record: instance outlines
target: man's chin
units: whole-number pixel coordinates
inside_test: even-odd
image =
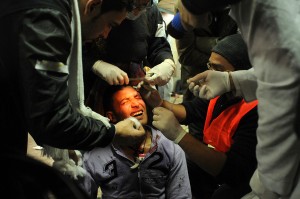
[[[142,116],[138,116],[140,117],[135,117],[142,125],[146,125],[147,123],[147,119],[146,119]]]

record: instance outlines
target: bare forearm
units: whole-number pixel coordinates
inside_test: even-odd
[[[221,171],[225,163],[227,157],[224,153],[218,152],[199,141],[189,134],[186,134],[183,138],[179,143],[179,144],[185,152],[187,157],[192,161],[195,163],[205,171],[213,176],[217,176]]]
[[[163,100],[163,102],[161,106],[173,112],[173,113],[179,122],[183,121],[186,117],[186,111],[184,106],[180,104],[174,104],[165,100]]]

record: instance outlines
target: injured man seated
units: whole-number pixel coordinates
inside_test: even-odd
[[[105,114],[113,124],[125,119],[131,119],[136,122],[136,126],[142,125],[146,132],[144,140],[137,140],[136,146],[125,146],[117,145],[113,143],[105,148],[95,148],[92,150],[84,153],[83,160],[83,165],[87,173],[84,178],[80,179],[80,184],[93,199],[97,198],[98,189],[100,186],[102,193],[102,199],[109,198],[164,198],[173,199],[191,198],[191,191],[184,151],[176,144],[169,140],[159,131],[148,125],[148,115],[146,105],[141,96],[132,86],[111,86],[104,94],[104,104]]]

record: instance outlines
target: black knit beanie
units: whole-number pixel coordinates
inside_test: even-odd
[[[226,37],[225,37],[221,40],[213,47],[212,52],[214,52],[222,56],[228,60],[233,66],[236,70],[246,70],[251,68],[252,66],[249,59],[247,47],[241,35],[239,34],[233,34],[235,35],[230,35]]]
[[[181,0],[182,3],[186,9],[190,12],[195,15],[199,15],[205,13],[203,12],[211,11],[226,7],[231,4],[237,3],[238,2],[242,0]]]

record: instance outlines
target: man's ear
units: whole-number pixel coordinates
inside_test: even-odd
[[[106,111],[106,117],[108,117],[112,123],[117,123],[117,120],[113,112],[112,111],[108,111],[107,113]]]
[[[86,2],[85,11],[84,9],[84,14],[90,14],[94,11],[97,6],[101,6],[101,4],[102,0],[87,0]]]

